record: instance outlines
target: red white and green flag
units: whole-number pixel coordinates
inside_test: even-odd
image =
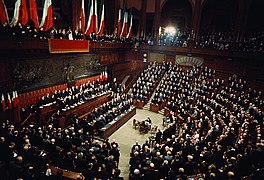
[[[6,111],[6,105],[5,101],[4,94],[2,94],[1,101],[2,110],[3,112]]]
[[[28,20],[27,4],[26,0],[16,0],[15,5],[14,13],[13,18],[10,24],[11,26],[15,26],[19,23],[21,23],[23,25],[27,24]]]
[[[20,17],[21,23],[22,25],[26,25],[28,22],[28,12],[26,0],[22,0],[21,3],[21,12]]]
[[[9,19],[6,7],[4,1],[5,0],[0,0],[0,21],[4,26],[4,24],[8,24],[9,23]]]
[[[8,109],[12,109],[12,103],[11,98],[8,92],[7,94],[7,105]]]
[[[90,9],[89,16],[87,24],[87,28],[85,32],[86,35],[90,35],[93,31],[93,27],[94,23],[93,24],[94,18],[93,19],[94,5],[94,0],[92,0],[91,3]]]
[[[124,37],[125,38],[127,34],[128,30],[128,12],[125,11],[124,16],[123,25],[121,33],[121,37]]]
[[[85,34],[88,35],[89,35],[93,33],[97,33],[98,22],[97,21],[97,0],[92,0],[91,3],[89,16],[88,20],[87,27]]]
[[[15,123],[20,122],[21,119],[20,114],[20,105],[18,96],[17,91],[13,91],[13,100],[14,114],[14,121]]]
[[[84,1],[86,0],[82,0],[81,15],[81,30],[84,35],[85,27],[85,2]]]
[[[25,25],[28,21],[28,14],[26,0],[16,0],[15,5],[13,18],[10,24],[11,26],[15,26],[19,23],[22,23],[20,24]]]
[[[29,0],[29,12],[30,18],[34,24],[35,28],[39,28],[39,22],[38,18],[37,9],[36,0]]]
[[[104,25],[105,27],[104,18],[104,0],[102,0],[101,13],[100,26],[97,34],[100,35],[102,35],[104,32]]]
[[[97,8],[97,0],[93,0],[95,1],[94,8],[94,33],[97,33],[98,25],[98,21]]]
[[[130,26],[128,31],[127,38],[131,38],[132,36],[133,20],[133,16],[131,13],[130,20]]]
[[[43,28],[43,31],[46,31],[50,29],[51,27],[52,29],[53,24],[52,9],[52,0],[45,0],[43,11],[42,20],[41,19],[40,27]]]
[[[117,36],[119,39],[121,32],[121,25],[122,27],[121,21],[122,15],[122,11],[123,10],[119,9],[118,20],[117,32]]]

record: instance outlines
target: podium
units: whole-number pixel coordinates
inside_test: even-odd
[[[59,127],[63,129],[64,129],[65,125],[66,118],[64,117],[63,117],[59,119]]]
[[[150,106],[150,111],[158,113],[159,109],[159,106],[155,104],[151,103]]]

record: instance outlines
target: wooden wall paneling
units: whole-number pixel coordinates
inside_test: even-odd
[[[165,60],[166,62],[170,62],[174,64],[175,64],[175,55],[172,55],[166,54]]]
[[[2,58],[0,62],[0,91],[3,90],[1,91],[6,91],[10,89],[10,88],[14,88],[11,86],[13,85],[12,74],[12,68],[11,64],[8,59],[3,58],[5,57],[0,57]]]

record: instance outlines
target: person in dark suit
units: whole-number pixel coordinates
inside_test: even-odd
[[[144,174],[144,179],[149,179],[158,180],[159,178],[159,174],[157,170],[155,170],[155,165],[152,163],[151,162],[147,170]]]
[[[162,133],[160,129],[158,129],[158,133],[157,131],[155,138],[156,143],[160,144],[161,142]]]

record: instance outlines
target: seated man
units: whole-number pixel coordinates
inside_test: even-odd
[[[140,123],[140,124],[146,131],[149,130],[150,130],[152,124],[150,119],[148,116],[148,118]]]
[[[151,126],[152,122],[150,118],[149,116],[145,121],[148,122]]]

